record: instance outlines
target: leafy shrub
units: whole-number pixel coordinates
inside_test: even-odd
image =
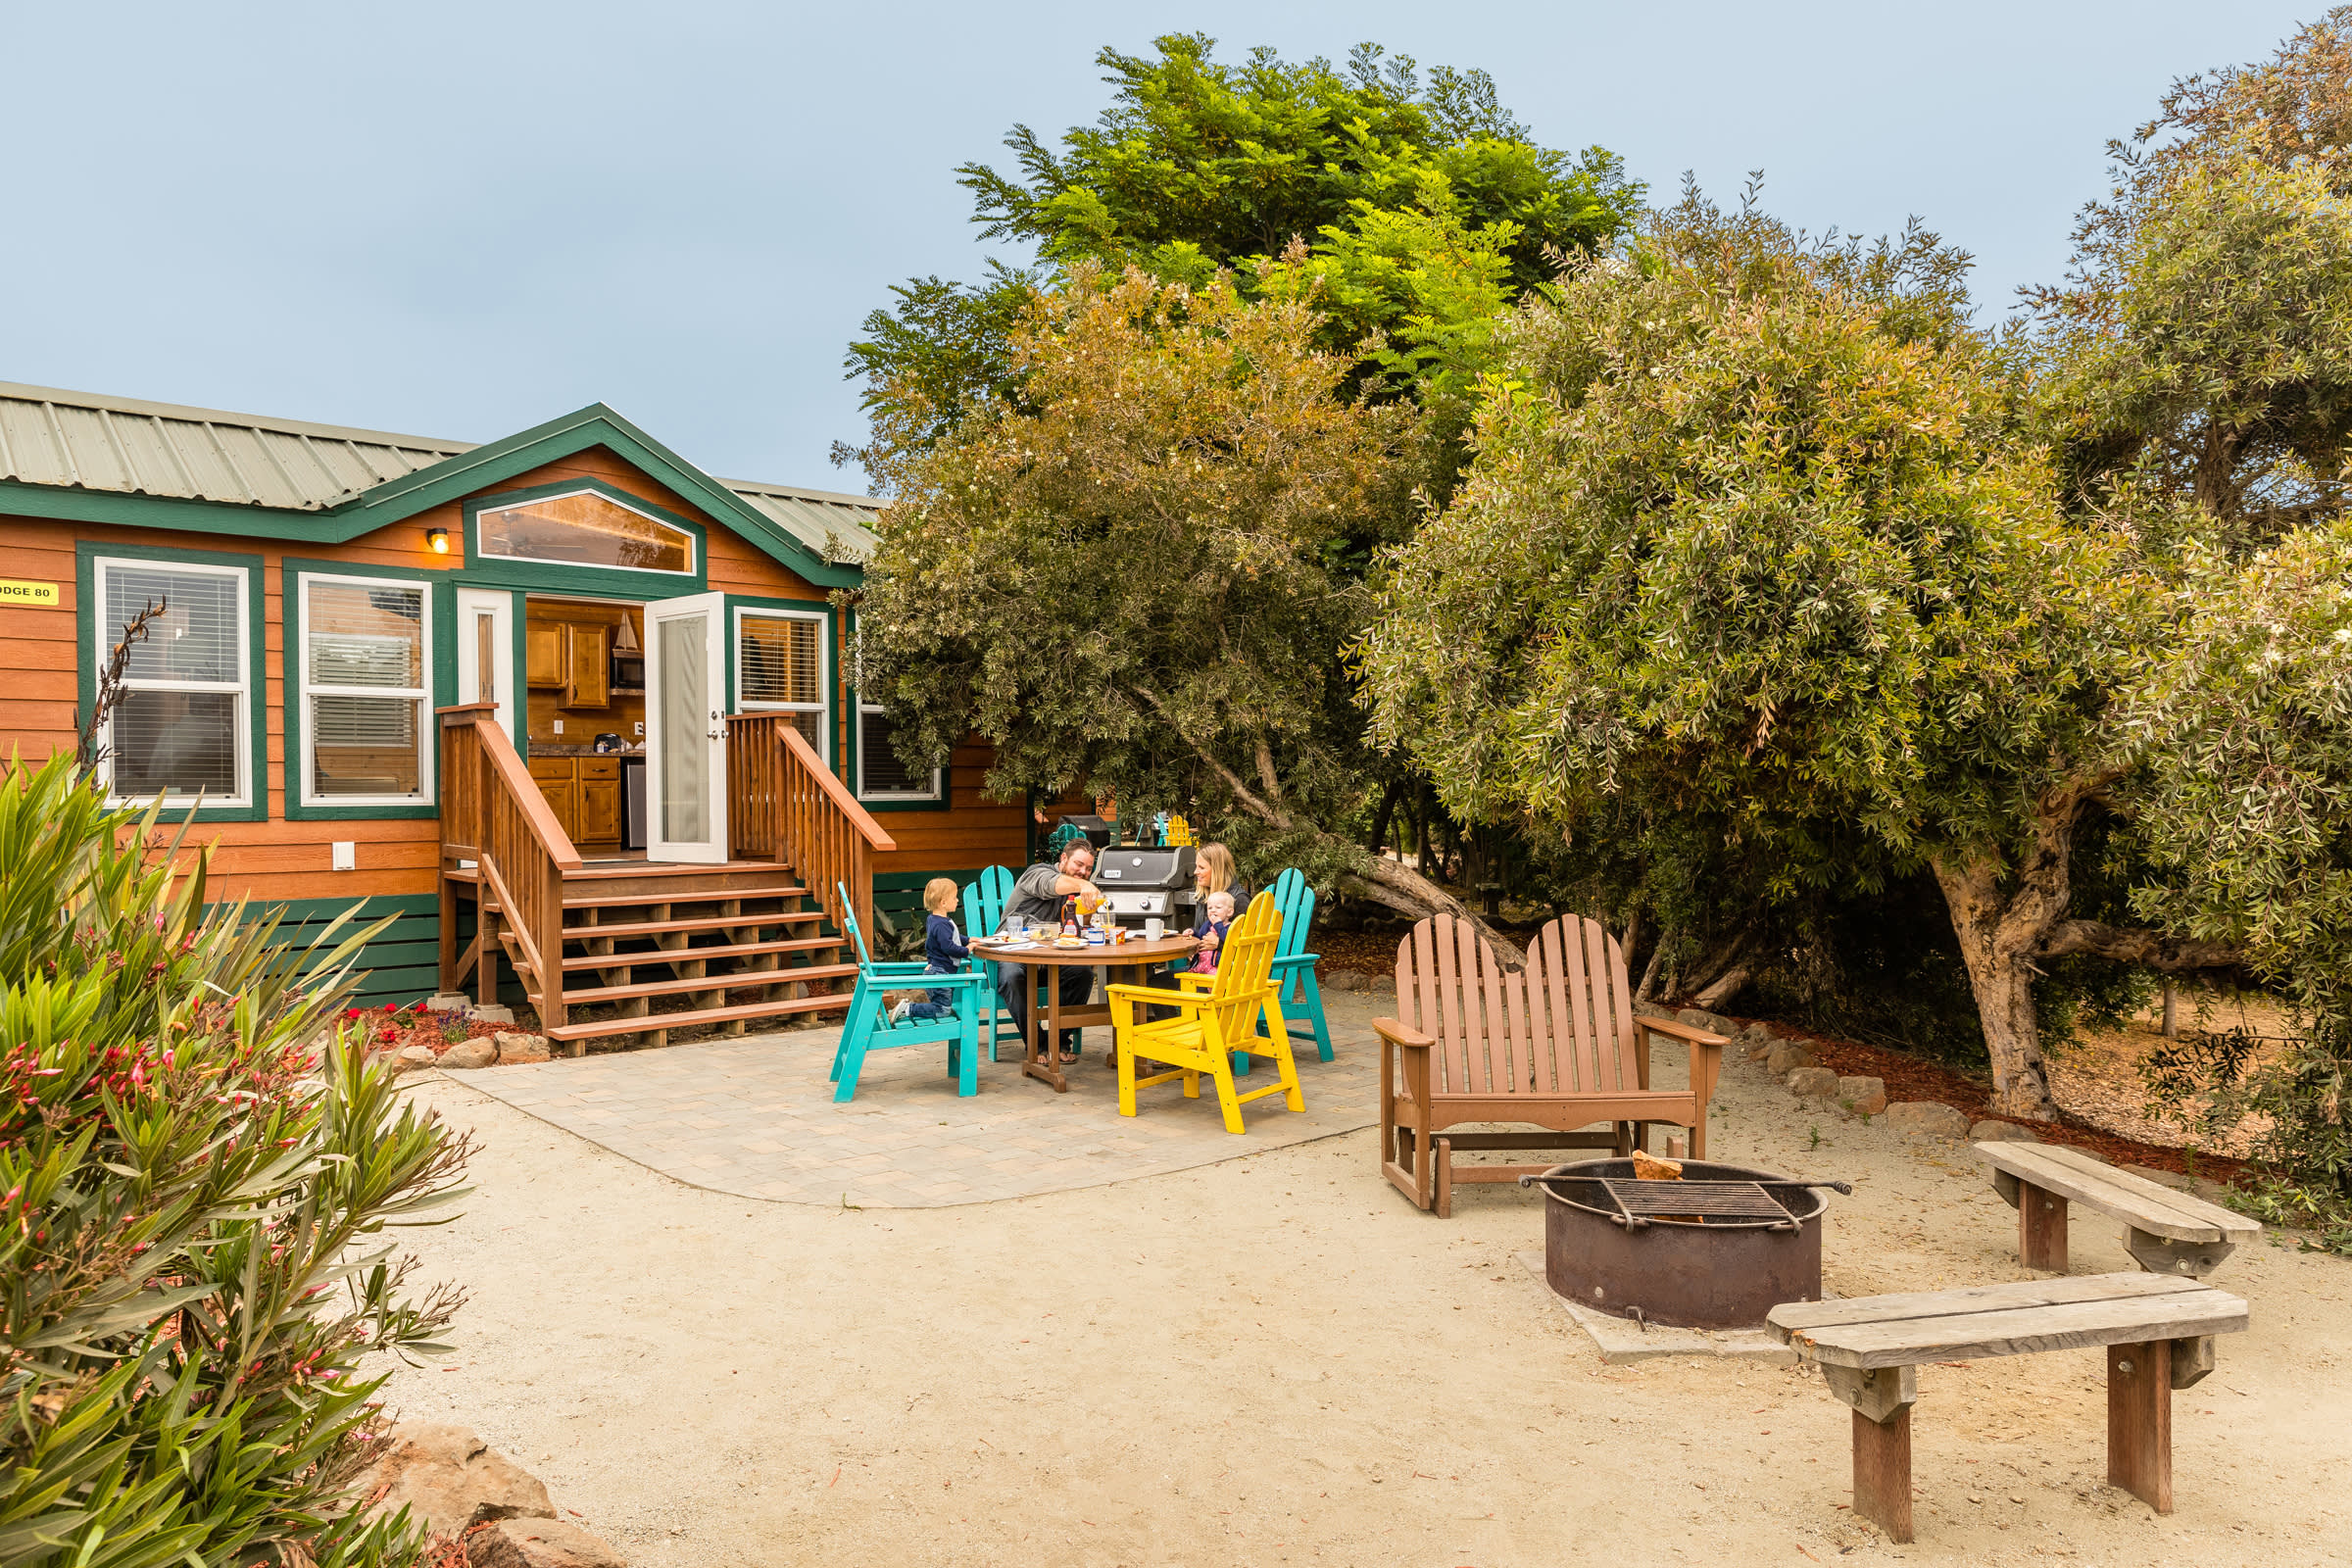
[[[397,1099],[388,1076],[333,1029],[365,930],[297,951],[277,943],[275,922],[203,905],[208,852],[156,841],[155,816],[108,808],[67,759],[0,775],[0,1560],[16,1568],[158,1568],[167,1564],[407,1568],[421,1549],[409,1519],[359,1520],[346,1488],[375,1447],[377,1380],[358,1376],[368,1352],[427,1353],[461,1298],[446,1287],[417,1298],[407,1287],[411,1267],[382,1234],[456,1199],[466,1142]]]

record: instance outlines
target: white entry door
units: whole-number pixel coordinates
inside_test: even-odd
[[[457,589],[459,680],[456,697],[460,703],[496,702],[500,725],[511,739],[519,739],[514,662],[514,596],[506,590]]]
[[[647,691],[648,856],[651,860],[718,863],[728,858],[725,784],[723,593],[711,592],[646,604],[645,650]]]

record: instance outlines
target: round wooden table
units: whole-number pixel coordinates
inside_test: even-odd
[[[1104,969],[1107,984],[1144,984],[1148,971],[1173,960],[1189,958],[1202,946],[1198,938],[1172,934],[1155,941],[1133,940],[1116,944],[1062,948],[1046,945],[1006,951],[988,941],[969,944],[973,955],[996,963],[1021,967],[1027,1014],[1022,1071],[1066,1094],[1068,1080],[1054,1053],[1062,1030],[1113,1026],[1114,1009],[1108,1005],[1062,1006],[1058,971],[1073,967]],[[1042,977],[1047,988],[1043,1044],[1038,1035],[1036,989]]]

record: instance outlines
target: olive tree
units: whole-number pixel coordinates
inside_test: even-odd
[[[1508,329],[1474,433],[1475,460],[1453,503],[1399,551],[1362,653],[1379,740],[1410,748],[1466,814],[1529,813],[1570,832],[1606,820],[1620,800],[1701,822],[1796,878],[1838,878],[1824,851],[1854,829],[1887,864],[1925,866],[1940,889],[1975,995],[2002,1111],[2052,1117],[2032,983],[2044,960],[2085,951],[2172,968],[2216,960],[2202,945],[2080,918],[2070,907],[2072,854],[2083,816],[2133,765],[2110,719],[2114,686],[2146,664],[2163,632],[2131,528],[2069,507],[2030,421],[2030,381],[2015,344],[1969,326],[1961,256],[1921,231],[1876,248],[1807,241],[1750,208],[1727,215],[1693,194],[1615,259],[1569,269],[1553,300],[1529,303]]]

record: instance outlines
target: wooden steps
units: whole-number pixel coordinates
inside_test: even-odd
[[[691,893],[666,893],[659,896],[640,893],[609,894],[594,896],[575,896],[567,890],[562,903],[564,909],[640,906],[657,903],[695,903],[760,899],[781,900],[806,898],[809,890],[797,884]]]
[[[856,964],[827,964],[764,970],[733,971],[717,974],[583,989],[565,988],[566,1006],[587,1005],[659,996],[757,989],[814,980],[854,979],[859,970]]]
[[[606,969],[634,965],[700,959],[718,956],[746,957],[839,949],[844,945],[840,938],[819,936],[750,943],[719,944],[697,948],[640,950],[607,955],[567,956],[562,964],[566,971]],[[761,972],[794,972],[782,970]]]
[[[671,1030],[717,1025],[738,1033],[755,1020],[846,1008],[856,964],[842,962],[847,937],[818,933],[825,915],[790,867],[773,861],[742,861],[723,866],[653,865],[631,862],[594,864],[563,874],[562,954],[546,955],[562,988],[562,1021],[543,1032],[579,1054],[588,1040],[636,1035],[662,1042]],[[547,980],[527,960],[498,900],[489,897],[470,867],[448,874],[472,897],[534,1007],[548,1017]],[[724,1004],[674,1012],[655,1011],[657,1002],[677,997]],[[579,1017],[576,1011],[594,1008],[608,1016]],[[759,1000],[728,1001],[747,992]],[[658,977],[639,977],[650,966]]]

